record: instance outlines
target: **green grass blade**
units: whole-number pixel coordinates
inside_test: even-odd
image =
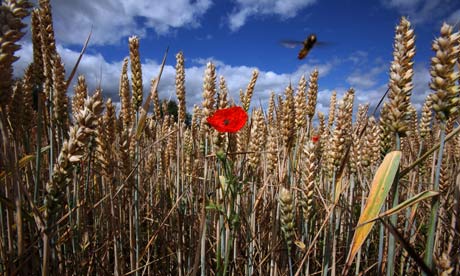
[[[414,260],[419,266],[426,275],[430,276],[435,275],[431,270],[424,262],[420,256],[416,253],[415,249],[411,246],[409,242],[405,240],[403,236],[399,232],[391,223],[392,222],[385,222],[385,220],[381,218],[378,218],[382,223],[389,231],[401,244],[408,253]]]
[[[413,197],[382,213],[376,217],[364,222],[361,224],[357,225],[357,228],[362,226],[368,223],[374,222],[380,219],[397,213],[404,209],[413,205],[423,200],[439,195],[439,192],[431,191],[424,191]]]

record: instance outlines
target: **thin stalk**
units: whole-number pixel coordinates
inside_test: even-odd
[[[223,271],[223,275],[227,275],[228,274],[230,259],[231,251],[232,253],[231,246],[232,246],[234,241],[234,237],[233,230],[231,230],[230,233],[229,239],[227,245],[228,243],[228,250],[226,250],[225,255],[224,266]]]
[[[365,185],[364,181],[361,181],[361,205],[360,214],[362,213],[364,209],[366,196],[365,195]],[[354,273],[358,276],[360,271],[360,268],[362,248],[360,248],[357,254],[356,267],[356,273]],[[380,236],[379,243],[379,264],[381,263],[380,260],[381,260],[380,255],[381,257],[381,250],[380,252],[381,248],[383,253],[383,231]],[[380,240],[381,238],[381,242],[380,244]]]
[[[309,245],[309,239],[308,241],[309,235],[309,224],[310,222],[306,216],[305,218],[305,214],[303,214],[304,216],[302,219],[303,224],[304,228],[303,226],[302,242],[307,246]],[[309,275],[309,272],[308,261],[307,264],[305,267],[305,275]]]
[[[113,270],[114,276],[120,276],[119,271],[118,248],[118,244],[116,234],[117,230],[117,226],[115,220],[114,199],[113,201],[112,186],[113,185],[112,181],[109,181],[110,204],[110,211],[111,219],[110,221],[112,225],[111,230],[112,231],[113,243],[114,264],[114,266]]]
[[[133,195],[132,197],[133,192],[130,190],[127,192],[128,196],[128,216],[126,219],[128,220],[129,234],[129,252],[130,268],[131,270],[135,270],[135,256],[134,251],[135,245],[134,238],[133,216],[134,218],[133,211]],[[121,207],[120,210],[121,212]]]
[[[272,225],[271,232],[271,236],[274,240],[276,236],[277,237],[276,233],[279,226],[279,204],[276,204],[276,208],[273,208],[272,213],[272,218],[273,216],[275,222]],[[276,264],[275,260],[276,256],[274,250],[270,250],[270,271],[269,275],[271,276],[275,276],[276,270]],[[273,199],[273,194],[274,192],[272,191],[272,197]],[[275,241],[274,243],[271,244],[275,244]]]
[[[17,157],[19,154],[17,150],[17,146],[15,140],[11,145],[5,140],[5,146],[12,147],[11,157],[12,167],[11,165],[12,173],[12,177],[14,196],[14,200],[16,211],[16,224],[17,240],[16,244],[17,250],[17,257],[19,260],[24,252],[24,230],[22,208],[22,194],[21,190],[22,180],[19,176],[18,169],[18,162]]]
[[[225,243],[227,236],[224,220],[224,214],[219,211],[218,221],[216,223],[216,246],[217,244],[216,253],[216,274],[221,276],[223,272],[222,269],[223,269],[222,256],[225,256],[225,251],[226,247]],[[225,199],[223,195],[224,191],[224,188],[221,184],[216,190],[216,194],[217,202],[223,202],[223,206],[225,206],[225,210],[229,210],[227,208]],[[221,169],[217,163],[218,176],[222,174]]]
[[[228,206],[226,215],[227,215],[226,219],[228,227],[226,237],[227,241],[225,247],[225,255],[224,260],[223,271],[222,275],[228,275],[229,271],[230,257],[232,253],[232,249],[236,250],[236,246],[234,246],[235,240],[234,232],[236,227],[239,220],[237,207],[238,203],[240,187],[238,182],[233,173],[233,163],[227,159],[227,155],[222,158],[220,158],[223,164],[224,174],[226,178],[227,184],[223,193],[223,199],[224,205]],[[236,251],[233,251],[234,259],[236,258]]]
[[[49,180],[51,183],[52,179],[54,163],[54,134],[53,136],[54,131],[53,130],[54,126],[52,118],[53,110],[53,89],[50,89],[49,94],[48,105],[49,103],[49,122],[48,131],[50,147],[49,156]]]
[[[34,204],[38,204],[38,186],[40,181],[41,157],[41,149],[42,127],[43,129],[42,122],[43,110],[40,92],[38,92],[38,88],[35,88],[36,92],[38,96],[37,105],[37,118],[36,147],[36,158],[35,177],[34,192],[33,196],[34,200]]]
[[[78,208],[76,212],[75,224],[76,224],[75,230],[72,240],[73,247],[75,248],[75,254],[78,250],[79,246],[77,246],[77,243],[80,239],[79,235],[80,231],[79,229],[81,221],[81,208]],[[74,174],[73,186],[74,184],[73,191],[73,201],[77,204],[79,204],[80,198],[80,188],[78,184],[77,177],[77,173]],[[77,172],[80,170],[80,166],[78,165],[74,168]]]
[[[176,191],[176,199],[182,194],[183,190],[181,178],[182,176],[181,171],[182,167],[182,163],[183,158],[181,158],[183,154],[183,149],[181,141],[182,133],[182,126],[181,121],[182,120],[178,119],[178,131],[176,137],[176,146],[177,144],[176,153],[176,171],[175,175]],[[183,275],[182,271],[184,270],[182,256],[183,255],[182,248],[183,243],[182,240],[184,234],[183,227],[182,218],[181,220],[183,209],[178,207],[177,219],[178,217],[178,230],[179,228],[177,240],[178,244],[177,254],[178,272],[178,276],[182,276]]]
[[[7,253],[5,251],[6,238],[4,230],[5,229],[4,220],[4,215],[3,217],[4,210],[3,205],[4,205],[1,201],[0,203],[0,230],[1,234],[0,241],[0,273],[5,273],[6,271],[7,264],[6,263],[6,257]]]
[[[293,276],[293,270],[292,259],[291,254],[290,245],[286,245],[288,246],[288,259],[289,271],[289,275],[292,276]]]
[[[438,217],[438,213],[440,205],[439,197],[433,197],[431,204],[431,210],[429,222],[428,235],[427,241],[425,249],[425,262],[429,268],[433,268],[434,239],[435,235],[437,221]],[[445,122],[440,122],[441,131],[440,134],[440,146],[438,154],[437,163],[435,174],[435,178],[433,190],[437,192],[439,191],[440,172],[443,154],[445,141]],[[425,272],[423,275],[427,275]]]
[[[216,267],[217,275],[221,275],[222,265],[222,253],[224,246],[224,239],[225,239],[223,224],[223,218],[222,214],[219,214],[219,218],[216,222]],[[216,196],[219,197],[219,195]]]
[[[390,276],[394,275],[394,271],[395,267],[394,263],[395,261],[395,238],[393,235],[389,235],[388,240],[388,244],[387,267],[387,276]],[[399,178],[398,174],[396,174],[393,185],[393,198],[392,207],[394,207],[398,205],[399,201]],[[396,150],[400,150],[401,146],[401,141],[400,137],[398,133],[395,133],[396,137]],[[397,215],[395,214],[390,217],[390,221],[392,225],[396,225],[397,223]]]
[[[68,207],[69,215],[69,220],[68,224],[72,230],[74,226],[74,222],[72,209],[73,209],[75,204],[74,203],[72,199],[72,196],[70,191],[71,189],[70,185],[69,185],[65,187],[66,191],[66,195],[68,203],[69,209]],[[71,242],[72,254],[75,254],[75,238],[72,234]],[[75,179],[75,177],[72,178]]]
[[[353,173],[353,174],[350,175],[350,185],[348,203],[349,208],[353,211],[355,188],[357,175]],[[352,227],[353,223],[353,212],[349,215],[348,219],[348,223],[346,233],[346,240],[345,238],[346,244],[346,251],[349,251],[349,247],[351,242],[353,231]]]
[[[140,176],[139,178],[140,170],[140,166],[137,166],[134,177],[135,177],[134,201],[134,217],[135,239],[135,267],[136,271],[134,275],[139,276],[139,219],[139,194],[138,194],[140,183]],[[137,164],[140,159],[140,153],[139,140],[136,139],[134,163]],[[136,117],[134,129],[137,129],[139,118],[139,109],[136,112]]]
[[[405,223],[404,232],[406,233],[410,232],[409,237],[414,237],[415,231],[414,226],[416,222],[415,219],[415,215],[411,220],[411,212],[413,212],[413,208],[409,208],[406,210]],[[421,181],[419,181],[419,177],[418,173],[420,168],[417,168],[416,172],[413,176],[413,180],[411,182],[411,188],[408,193],[408,198],[413,196],[413,194],[417,194],[421,192]],[[400,261],[400,275],[404,275],[408,272],[409,266],[409,256],[407,252],[408,251],[404,251]],[[423,139],[420,143],[419,148],[417,155],[417,159],[420,157],[423,146]],[[415,186],[417,186],[417,191],[415,191]]]
[[[44,232],[42,235],[43,245],[43,251],[42,270],[42,276],[47,276],[48,274],[49,264],[50,248],[49,243],[50,243],[48,234]]]
[[[200,253],[201,259],[200,258],[201,268],[201,275],[204,276],[206,275],[206,242],[207,224],[207,219],[208,221],[207,214],[204,217],[205,222],[204,222],[202,234],[201,239],[201,249]]]
[[[334,276],[336,275],[337,254],[337,243],[340,236],[341,230],[340,232],[341,221],[341,217],[342,217],[341,213],[341,209],[337,209],[339,210],[336,210],[337,214],[333,213],[334,219],[334,226],[335,228],[333,233],[331,234],[333,235],[332,242],[333,242],[332,247],[332,258],[331,275]]]
[[[205,276],[206,274],[206,243],[207,221],[207,215],[206,208],[204,208],[205,215],[204,215],[203,219],[204,219],[202,235],[201,236],[201,244],[200,249],[201,247],[200,256],[201,272],[201,276]],[[207,170],[208,168],[207,159],[206,157],[204,161],[203,190],[203,204],[206,205],[207,193],[206,194],[207,182]],[[205,139],[205,156],[207,156],[208,152],[208,138],[206,134]]]
[[[325,236],[326,242],[325,240],[323,271],[323,275],[328,275],[329,265],[331,260],[330,258],[331,250],[332,252],[331,243],[332,239],[334,239],[333,234],[335,235],[335,229],[334,225],[335,219],[335,209],[334,207],[330,216],[329,221],[329,230],[325,230]],[[336,189],[335,185],[336,175],[336,170],[334,170],[331,183],[332,196],[331,199],[332,204],[335,205],[335,195]]]
[[[254,206],[256,194],[256,188],[254,178],[254,174],[252,174],[252,177],[251,181],[252,183],[251,188],[251,192],[250,213],[250,231],[248,231],[249,241],[250,241],[249,245],[248,264],[248,275],[253,275],[253,257],[254,253],[255,233],[255,211]]]
[[[54,162],[54,144],[52,115],[53,113],[53,105],[52,101],[53,97],[53,91],[50,87],[49,92],[49,96],[48,100],[49,106],[49,122],[48,131],[50,148],[49,155],[49,180],[51,183],[52,179]],[[51,251],[50,244],[50,236],[46,233],[42,233],[43,247],[42,271],[42,276],[46,276],[48,275],[50,252]],[[51,224],[48,218],[46,223],[46,227],[49,227]]]
[[[11,164],[12,162],[11,149],[8,135],[6,125],[7,127],[6,117],[1,116],[0,121],[0,128],[2,145],[2,154],[5,158],[5,171],[9,171],[15,176],[14,169],[15,164]],[[7,237],[8,249],[8,256],[14,256],[14,248],[13,231],[14,219],[12,218],[12,214],[14,207],[10,208],[6,208]],[[14,193],[16,193],[10,189],[12,188],[16,190],[14,184],[16,177],[13,176],[14,179],[9,178],[5,178],[5,186],[4,197],[8,199],[15,197]],[[8,258],[8,262],[7,266],[10,270],[14,270],[11,258]],[[3,110],[0,106],[1,115],[4,115]],[[9,195],[12,191],[14,195]],[[16,205],[16,197],[14,200]]]

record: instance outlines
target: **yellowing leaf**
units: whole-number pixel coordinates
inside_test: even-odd
[[[295,242],[294,240],[294,244],[303,252],[306,252],[306,245],[301,241],[297,240]]]
[[[398,170],[401,156],[401,151],[394,151],[387,154],[375,174],[365,206],[362,212],[357,225],[362,225],[357,228],[354,234],[347,260],[342,274],[346,276],[357,253],[369,234],[375,222],[371,222],[363,225],[363,223],[375,218],[379,213],[383,205],[393,183],[395,177]]]
[[[219,177],[219,181],[224,192],[226,191],[227,187],[227,181],[225,177],[226,176],[220,175]]]
[[[27,155],[23,157],[18,161],[18,167],[21,169],[25,167],[29,161],[33,161],[34,160],[36,156],[34,155]],[[2,171],[0,173],[0,179],[3,181],[7,174],[10,175],[11,173],[12,172]],[[43,153],[49,150],[50,146],[46,146],[46,147],[41,148],[40,153]]]

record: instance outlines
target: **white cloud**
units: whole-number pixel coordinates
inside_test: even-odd
[[[211,0],[173,0],[163,1],[157,0],[153,1],[145,0],[100,0],[96,1],[88,0],[81,0],[77,1],[52,1],[53,8],[54,26],[58,41],[64,44],[83,44],[92,26],[93,32],[91,44],[97,44],[101,45],[118,43],[123,37],[134,34],[141,36],[145,35],[148,28],[155,29],[157,34],[165,34],[174,29],[183,27],[188,28],[193,28],[199,26],[201,18],[212,5]]]
[[[381,0],[384,6],[391,9],[396,9],[401,15],[408,16],[409,20],[414,24],[437,21],[441,21],[446,20],[449,14],[452,9],[458,9],[458,5],[458,1],[444,0]],[[455,21],[458,21],[458,15]]]
[[[446,22],[451,25],[456,26],[457,30],[460,26],[459,27],[460,21],[460,8],[455,11],[447,18]]]
[[[216,72],[218,76],[224,76],[230,93],[229,97],[239,104],[239,89],[245,90],[256,67],[252,67],[241,65],[233,66],[212,58],[202,58],[191,61],[192,65],[185,61],[185,79],[187,108],[190,112],[194,104],[200,105],[202,100],[202,90],[206,61],[212,61],[216,66]],[[119,100],[118,91],[122,60],[109,62],[100,53],[85,53],[76,73],[85,75],[90,92],[101,84],[104,97],[110,97],[116,104]],[[253,99],[253,105],[266,105],[272,91],[281,95],[290,82],[296,89],[299,79],[303,74],[308,78],[310,73],[317,67],[320,77],[326,76],[334,67],[335,60],[324,64],[310,61],[290,73],[278,73],[270,71],[259,71],[259,76],[256,83]],[[175,99],[175,66],[167,65],[164,69],[159,88],[160,99]],[[146,59],[142,65],[144,91],[144,95],[149,94],[150,82],[158,74],[160,61]],[[22,49],[17,54],[21,57],[14,65],[14,73],[16,77],[22,76],[24,70],[32,60],[32,46],[30,42],[25,42]],[[72,69],[80,53],[58,45],[58,50],[64,62],[67,76]],[[71,83],[68,94],[72,96],[74,83]]]
[[[357,51],[352,53],[348,58],[354,65],[359,65],[365,62],[367,62],[369,54],[367,52],[360,50]]]
[[[236,31],[244,25],[249,17],[253,16],[262,15],[279,15],[283,19],[291,18],[296,16],[299,11],[308,6],[314,4],[317,0],[261,0],[263,1],[255,0],[236,0],[236,6],[232,13],[230,14],[228,19],[229,27],[232,31]]]
[[[100,83],[104,91],[105,96],[111,97],[114,101],[118,101],[118,81],[121,71],[122,61],[114,62],[108,62],[100,53],[94,54],[85,53],[78,67],[76,75],[83,74],[85,77],[91,93]],[[32,61],[32,46],[30,42],[25,42],[22,47],[23,48],[16,53],[20,58],[14,65],[14,77],[21,77],[28,64]],[[64,64],[67,77],[70,73],[77,60],[80,53],[63,47],[58,44],[57,50],[61,57]],[[69,93],[71,96],[73,89],[73,82],[69,87]],[[72,80],[75,81],[76,77]]]
[[[427,65],[419,63],[414,65],[414,75],[412,80],[414,85],[410,101],[413,106],[420,112],[427,95],[433,92],[430,89],[428,85],[430,81],[429,69]],[[369,113],[373,112],[374,108],[384,94],[388,87],[388,83],[380,83],[376,85],[367,89],[364,88],[355,90],[357,93],[355,94],[356,106],[359,104],[369,103],[370,105]],[[387,96],[384,101],[388,102]]]
[[[348,77],[346,77],[346,82],[352,87],[359,90],[366,90],[373,89],[377,86],[381,84],[381,77],[382,73],[387,71],[390,65],[379,58],[375,58],[372,60],[369,59],[369,53],[365,51],[359,50],[350,54],[346,60],[353,64],[352,70]]]
[[[369,88],[375,85],[377,81],[369,77],[366,77],[359,73],[355,73],[357,74],[353,74],[347,78],[347,82],[353,87],[362,88]]]
[[[218,60],[213,57],[208,57],[206,58],[195,58],[191,60],[192,62],[200,65],[205,65],[209,62],[212,62],[216,67],[220,67],[225,65],[226,64],[222,61]]]
[[[414,67],[414,72],[413,81],[414,87],[412,91],[411,101],[414,106],[420,111],[423,104],[425,100],[427,95],[434,92],[429,88],[429,84],[431,80],[431,77],[429,73],[429,69],[428,65],[420,64],[416,64]]]
[[[401,8],[410,9],[414,9],[420,4],[422,0],[388,0],[386,1],[385,1],[387,5],[394,7]]]
[[[311,62],[300,66],[290,73],[279,73],[271,71],[259,71],[259,76],[256,83],[252,103],[252,107],[261,105],[266,109],[270,94],[273,90],[276,94],[282,94],[290,82],[296,90],[300,76],[304,75],[308,78],[313,69],[318,68],[320,84],[317,109],[327,114],[329,107],[329,101],[332,90],[336,90],[340,99],[349,87],[331,85],[321,86],[321,79],[329,74],[337,64],[337,61],[321,64]],[[215,62],[217,77],[224,76],[230,93],[229,98],[239,104],[239,89],[245,90],[255,67],[243,66],[232,66],[211,58],[202,58],[190,62],[192,65],[185,61],[186,68],[185,72],[186,76],[185,80],[187,108],[188,112],[192,112],[193,105],[201,105],[203,81],[207,61]],[[115,105],[119,105],[118,87],[122,61],[109,62],[100,54],[85,54],[78,69],[78,74],[84,74],[91,94],[100,82],[105,99],[111,97]],[[364,80],[369,79],[369,85],[363,80],[353,82],[352,76],[347,80],[351,86],[355,88],[355,108],[360,104],[370,103],[370,113],[388,88],[386,83],[378,83],[376,76],[387,69],[384,65],[374,67],[367,72],[368,76],[361,74]],[[414,88],[412,94],[411,101],[419,111],[427,95],[432,92],[428,86],[430,78],[427,64],[416,64],[414,68]],[[160,99],[175,99],[175,66],[167,65],[164,69],[159,88]],[[157,76],[160,62],[146,59],[142,66],[143,74],[144,96],[149,92],[151,79]],[[27,42],[17,54],[22,58],[15,63],[15,76],[20,77],[26,67],[32,60],[32,46]],[[70,50],[58,45],[58,50],[62,57],[68,75],[78,57],[79,52]],[[69,95],[73,96],[73,83],[68,91]]]
[[[365,71],[361,70],[363,69],[358,69],[352,72],[350,76],[348,76],[346,80],[351,86],[356,88],[359,89],[368,89],[378,84],[378,78],[381,73],[385,72],[388,68],[388,66],[384,64],[381,64],[376,66]]]

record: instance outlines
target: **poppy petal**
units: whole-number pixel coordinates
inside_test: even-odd
[[[248,116],[244,109],[238,106],[217,110],[213,115],[207,118],[207,122],[214,128],[219,132],[228,132],[233,133],[239,131],[245,124],[248,118]]]

